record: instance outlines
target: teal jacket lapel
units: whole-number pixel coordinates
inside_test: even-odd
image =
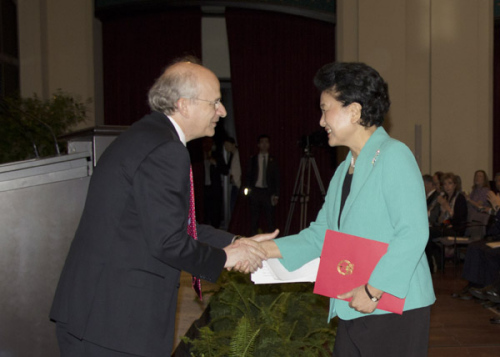
[[[341,228],[345,219],[348,215],[351,207],[372,171],[375,166],[379,155],[383,155],[383,146],[390,138],[383,127],[379,127],[371,136],[362,149],[356,161],[354,174],[349,195],[344,206],[341,219]],[[337,188],[339,197],[342,195],[342,188],[346,173],[349,167],[352,155],[350,151],[344,163],[343,174],[340,187]],[[340,198],[336,203],[336,211],[337,213],[340,206]]]

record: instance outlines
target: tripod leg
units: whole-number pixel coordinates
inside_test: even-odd
[[[314,157],[307,157],[307,173],[307,185],[305,188],[305,194],[303,186],[303,191],[301,204],[301,208],[300,227],[301,230],[307,227],[307,223],[308,205],[310,197],[311,175],[311,167],[314,172],[320,191],[324,199],[326,193],[322,182],[319,173]]]
[[[288,235],[291,222],[296,201],[300,195],[301,191],[300,187],[302,187],[303,181],[303,172],[305,168],[305,158],[302,158],[300,162],[299,167],[296,178],[292,195],[290,208],[289,211],[286,223],[284,235]]]
[[[323,185],[315,159],[312,156],[311,160],[313,169],[314,169],[315,174],[318,185],[323,196],[323,198],[325,197],[326,193],[325,189]]]

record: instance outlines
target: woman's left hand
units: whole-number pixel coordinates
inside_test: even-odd
[[[339,299],[345,299],[352,298],[350,302],[349,301],[349,306],[355,310],[362,313],[372,313],[377,307],[378,303],[371,300],[368,296],[365,290],[365,286],[363,285],[354,289],[349,292],[339,295],[338,296]],[[373,287],[368,285],[369,290],[373,296],[380,297],[383,293],[382,291]]]

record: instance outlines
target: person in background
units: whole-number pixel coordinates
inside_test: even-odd
[[[435,188],[438,193],[441,193],[442,191],[442,187],[441,187],[443,172],[439,171],[436,171],[433,175],[432,177],[434,185]]]
[[[439,209],[435,209],[438,204],[437,197],[442,194],[441,183],[441,179],[443,174],[441,171],[437,171],[432,175],[433,189],[434,189],[436,193],[434,196],[434,198],[428,207],[429,225],[432,225],[431,221],[432,222],[437,222],[437,220],[439,216]]]
[[[474,183],[471,190],[470,194],[465,193],[464,195],[466,199],[468,204],[469,220],[471,222],[484,222],[488,217],[488,213],[485,212],[490,209],[487,196],[490,191],[489,178],[484,170],[477,170],[474,175]]]
[[[251,235],[257,234],[259,226],[259,222],[261,214],[265,217],[267,225],[267,232],[271,232],[275,230],[275,207],[278,203],[279,197],[279,170],[277,162],[273,156],[269,154],[270,142],[269,136],[263,134],[258,137],[257,144],[259,153],[250,159],[249,166],[247,173],[247,187],[249,187],[249,194],[251,221]]]
[[[379,261],[367,282],[330,300],[329,319],[339,316],[333,356],[338,357],[351,356],[420,357],[426,356],[429,336],[430,308],[435,299],[429,267],[423,253],[428,239],[428,222],[424,188],[421,174],[413,154],[407,146],[389,136],[382,125],[390,104],[387,84],[376,70],[362,63],[343,63],[335,62],[323,66],[315,76],[314,82],[321,94],[320,102],[321,116],[319,123],[327,133],[329,146],[346,146],[350,149],[345,161],[340,164],[331,180],[324,204],[314,222],[299,234],[261,243],[267,252],[268,257],[279,258],[286,269],[292,271],[321,255],[326,230],[333,230],[389,244],[387,252]],[[399,315],[378,309],[378,302],[385,293],[406,299],[403,314]]]
[[[236,145],[235,139],[231,137],[227,137],[224,142],[224,148],[227,154],[227,158],[226,163],[229,168],[228,175],[229,173],[230,187],[230,212],[233,212],[238,196],[241,186],[241,166],[240,161],[239,152]]]
[[[466,229],[467,215],[467,204],[464,195],[460,193],[457,188],[459,183],[456,175],[452,173],[445,173],[442,177],[442,193],[437,199],[438,204],[435,209],[438,210],[439,214],[436,221],[431,222],[432,228],[431,226],[430,239],[445,236],[463,235]]]
[[[500,241],[500,194],[490,191],[487,195],[487,199],[491,207],[488,212],[492,217],[492,224],[489,228],[484,239],[470,243],[467,248],[464,260],[462,278],[468,282],[466,286],[460,291],[452,294],[452,297],[464,300],[469,300],[475,298],[482,300],[486,307],[492,307],[500,304],[500,249],[487,246],[491,242],[496,242]],[[495,174],[495,185],[496,190],[500,190],[500,173]],[[500,324],[500,320],[498,317],[490,318],[490,322],[494,324]]]
[[[204,189],[203,193],[204,215],[204,223],[219,229],[222,220],[223,194],[223,189],[221,175],[227,174],[229,167],[225,162],[222,156],[214,150],[212,137],[205,137],[202,142],[204,162]]]
[[[426,200],[428,212],[429,217],[431,208],[435,205],[437,198],[439,195],[438,191],[437,191],[431,175],[427,174],[426,173],[423,177],[424,187],[426,195]]]
[[[429,240],[426,249],[426,253],[432,273],[442,269],[444,263],[442,256],[441,249],[434,240],[441,237],[456,236],[463,236],[466,230],[468,214],[467,205],[464,195],[457,189],[459,182],[458,177],[452,173],[446,173],[442,175],[442,191],[440,195],[437,199],[437,203],[431,211],[430,216],[431,217],[430,224]],[[445,256],[449,257],[454,255],[454,247],[445,247]]]
[[[196,223],[191,165],[186,143],[197,138],[214,135],[218,119],[226,115],[225,107],[220,101],[220,84],[214,73],[199,64],[192,58],[184,58],[170,65],[156,81],[149,92],[149,102],[152,112],[135,123],[109,146],[100,158],[91,178],[84,210],[60,277],[49,318],[56,322],[56,333],[62,357],[170,356],[173,344],[176,308],[181,270],[193,274],[193,286],[200,295],[199,279],[215,282],[223,269],[236,267],[243,272],[253,272],[261,265],[265,255],[253,239],[239,239],[233,234]],[[260,239],[275,237],[276,233],[253,238]]]

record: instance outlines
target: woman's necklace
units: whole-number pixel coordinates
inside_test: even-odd
[[[351,163],[350,164],[352,168],[355,168],[355,164],[354,157],[351,157]]]

